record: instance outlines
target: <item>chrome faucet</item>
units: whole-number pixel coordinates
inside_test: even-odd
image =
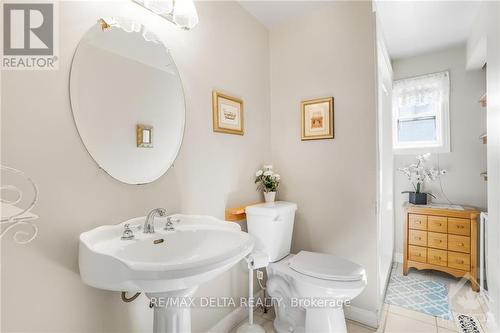
[[[167,213],[165,209],[163,208],[156,208],[149,212],[149,213],[146,218],[143,229],[143,233],[154,233],[154,219],[156,216],[165,217]]]

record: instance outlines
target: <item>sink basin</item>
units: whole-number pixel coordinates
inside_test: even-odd
[[[101,226],[80,235],[79,256],[80,276],[85,283],[96,288],[117,291],[144,292],[164,292],[194,287],[212,278],[228,269],[250,253],[253,247],[253,241],[250,235],[241,231],[239,225],[219,220],[209,216],[175,215],[171,218],[180,220],[175,225],[175,231],[162,230],[167,218],[155,218],[155,234],[146,234],[141,231],[146,217],[135,218],[116,225]],[[133,240],[121,240],[125,224],[129,224],[135,235]]]
[[[210,280],[235,265],[252,251],[254,243],[250,235],[241,231],[238,224],[226,222],[209,216],[179,215],[170,216],[174,220],[179,220],[174,225],[175,231],[165,231],[163,227],[168,219],[159,217],[155,218],[155,233],[145,234],[142,229],[146,217],[135,218],[116,225],[101,226],[81,234],[79,246],[79,262],[80,274],[83,282],[93,287],[113,291],[145,292],[152,302],[154,310],[154,332],[190,332],[190,307],[163,307],[153,304],[154,298],[168,298],[191,297],[198,285]],[[125,224],[129,224],[135,238],[129,240],[121,240]]]

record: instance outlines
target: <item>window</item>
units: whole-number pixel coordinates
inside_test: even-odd
[[[450,152],[449,123],[449,72],[443,72],[395,81],[393,88],[393,148],[395,153],[404,154],[415,154],[429,152]]]

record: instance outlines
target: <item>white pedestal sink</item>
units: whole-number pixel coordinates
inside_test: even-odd
[[[254,244],[250,235],[241,231],[239,225],[219,220],[209,216],[175,215],[171,218],[179,220],[174,231],[165,231],[163,227],[167,220],[163,218],[155,218],[155,234],[146,234],[141,230],[146,217],[135,218],[117,225],[100,226],[80,235],[79,254],[80,275],[84,283],[97,288],[114,291],[143,292],[149,297],[162,297],[166,298],[191,296],[199,285],[217,276],[237,263],[251,252]],[[154,306],[154,333],[175,332],[190,332],[190,309],[183,307],[166,307]],[[121,240],[125,224],[129,224],[135,236],[132,240]]]

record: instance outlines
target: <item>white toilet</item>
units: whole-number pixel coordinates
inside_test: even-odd
[[[297,204],[285,202],[275,202],[250,206],[246,208],[248,232],[254,236],[256,244],[255,249],[267,253],[270,263],[267,268],[267,291],[272,298],[275,306],[276,316],[274,327],[277,332],[304,332],[309,333],[318,332],[347,332],[342,304],[342,301],[351,300],[359,295],[366,286],[366,274],[364,268],[350,261],[328,254],[301,251],[296,255],[290,254],[290,250],[294,220]]]

